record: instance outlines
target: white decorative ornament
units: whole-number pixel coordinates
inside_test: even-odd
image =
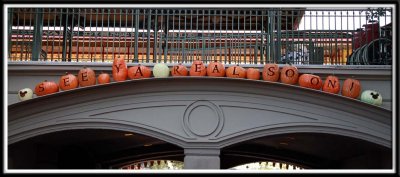
[[[154,65],[153,70],[153,74],[155,78],[164,78],[169,76],[170,71],[167,65],[163,63],[158,63]]]
[[[22,101],[28,100],[33,98],[33,91],[29,88],[25,88],[20,90],[19,89],[18,96],[21,102]]]
[[[361,101],[365,102],[370,104],[379,106],[382,105],[382,96],[379,92],[372,90],[366,90],[362,92],[361,97]]]

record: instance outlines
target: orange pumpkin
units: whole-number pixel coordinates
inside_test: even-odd
[[[334,76],[328,76],[325,81],[322,88],[323,91],[332,93],[337,94],[339,93],[340,89],[340,83],[338,77]]]
[[[129,68],[128,71],[128,77],[131,79],[148,78],[152,77],[151,76],[151,70],[147,67],[139,64],[138,66],[134,66]]]
[[[322,85],[322,81],[320,77],[316,75],[308,74],[302,74],[299,78],[299,85],[303,87],[310,88],[318,90],[321,89]]]
[[[69,74],[67,71],[64,76],[61,76],[59,82],[59,86],[61,90],[68,90],[73,89],[78,87],[78,80],[76,76],[72,74]]]
[[[232,78],[246,78],[246,69],[243,68],[238,65],[235,66],[232,66],[226,69],[226,76]]]
[[[97,77],[98,81],[98,84],[103,84],[110,83],[110,75],[107,73],[103,73],[103,72]]]
[[[247,79],[259,80],[260,78],[260,71],[258,69],[252,68],[248,68],[246,74]]]
[[[186,76],[188,75],[188,71],[186,66],[185,66],[180,63],[178,65],[174,65],[171,69],[171,75],[174,76]]]
[[[354,79],[349,78],[344,81],[342,89],[342,95],[348,97],[353,98],[355,99],[359,97],[361,90],[361,85],[359,81],[355,79]]]
[[[189,76],[206,76],[207,73],[206,68],[202,61],[198,60],[197,60],[193,62],[191,66],[189,74],[191,75]]]
[[[280,78],[281,82],[287,84],[291,84],[293,85],[297,83],[298,81],[299,75],[297,67],[290,65],[288,65],[283,67],[280,74]]]
[[[263,80],[268,81],[277,82],[279,79],[280,75],[279,66],[276,64],[265,64],[263,70],[262,74],[263,78]]]
[[[49,81],[45,80],[45,81],[40,83],[36,85],[35,89],[35,93],[37,96],[41,96],[49,94],[58,92],[59,91],[59,87],[55,82],[51,81]]]
[[[114,58],[112,69],[112,74],[114,81],[116,81],[117,82],[126,80],[128,73],[128,71],[126,63],[123,57],[121,56]]]
[[[219,77],[224,77],[225,75],[225,66],[221,63],[216,60],[214,62],[210,62],[207,68],[207,74],[208,76]]]
[[[78,80],[79,84],[81,87],[95,85],[96,83],[96,79],[95,72],[90,68],[86,68],[88,67],[84,66],[83,69],[80,70],[78,74]]]

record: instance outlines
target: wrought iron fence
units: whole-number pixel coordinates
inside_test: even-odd
[[[8,61],[58,61],[79,62],[83,61],[102,62],[111,62],[115,55],[122,55],[129,62],[153,63],[162,62],[171,63],[175,62],[188,63],[198,59],[207,63],[216,60],[229,64],[261,64],[273,62],[277,63],[341,65],[361,65],[372,64],[391,65],[392,57],[392,8],[344,9],[271,8],[249,9],[218,9],[214,8],[206,9],[193,8],[187,9],[144,8],[138,9],[130,8],[8,8]]]

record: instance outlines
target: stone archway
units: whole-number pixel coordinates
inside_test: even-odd
[[[8,143],[12,144],[28,138],[56,131],[79,128],[104,128],[138,132],[176,145],[185,149],[185,167],[192,168],[219,168],[219,157],[221,148],[251,139],[272,135],[301,132],[318,132],[346,136],[367,141],[390,149],[392,143],[391,134],[391,111],[337,95],[329,94],[319,91],[278,83],[240,79],[203,77],[183,77],[181,78],[157,78],[134,80],[82,88],[46,96],[14,104],[9,106]],[[195,159],[201,155],[202,160]]]

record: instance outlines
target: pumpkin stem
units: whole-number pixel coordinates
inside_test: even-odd
[[[68,72],[65,72],[65,75],[68,75]]]
[[[214,62],[218,62],[215,58]]]
[[[239,64],[235,65],[238,66],[239,66]]]

